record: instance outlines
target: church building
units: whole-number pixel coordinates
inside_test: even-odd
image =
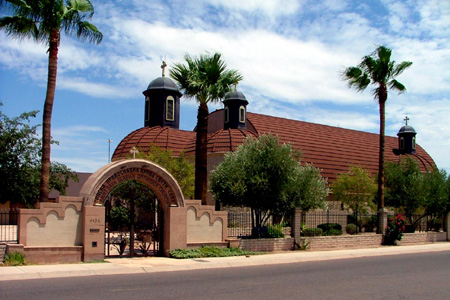
[[[243,93],[238,91],[234,91],[226,94],[223,101],[224,108],[210,113],[208,120],[208,173],[216,167],[223,159],[225,154],[236,149],[249,136],[256,137],[261,134],[272,134],[278,136],[281,143],[289,143],[302,152],[302,164],[309,163],[320,169],[323,177],[331,184],[339,174],[347,172],[350,165],[359,165],[367,169],[375,176],[378,171],[379,135],[372,133],[300,121],[248,112],[249,102]],[[179,130],[180,100],[182,95],[174,81],[164,75],[154,79],[143,93],[145,97],[144,127],[137,129],[129,134],[119,143],[112,157],[112,161],[123,159],[130,155],[130,151],[134,146],[141,152],[147,152],[152,144],[171,151],[177,156],[183,151],[187,157],[195,155],[195,131]],[[406,121],[406,125],[399,129],[398,137],[386,136],[385,147],[385,160],[393,162],[399,161],[401,157],[407,155],[413,157],[419,164],[422,171],[429,171],[436,167],[432,158],[420,145],[416,144],[416,132]],[[208,203],[213,205],[213,200],[208,196]]]

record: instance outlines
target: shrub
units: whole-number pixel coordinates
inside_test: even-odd
[[[242,256],[245,255],[255,255],[260,253],[250,251],[246,251],[236,248],[220,248],[213,246],[203,246],[198,249],[180,249],[170,250],[169,253],[172,258],[182,259],[193,258],[216,257]]]
[[[369,216],[361,218],[362,227],[365,229],[365,232],[374,232],[376,227],[377,227],[377,216],[375,215],[371,216]]]
[[[405,217],[399,214],[393,217],[391,215],[388,219],[388,224],[386,227],[386,232],[384,238],[384,244],[389,245],[395,245],[396,241],[400,241],[402,239],[404,231],[405,231]]]
[[[336,223],[324,223],[317,226],[318,228],[322,229],[323,233],[322,235],[327,236],[342,235],[342,227],[340,224]]]
[[[357,226],[354,224],[348,224],[346,227],[346,233],[351,235],[355,235],[356,234]]]
[[[429,230],[438,231],[441,229],[442,225],[442,221],[443,220],[435,218],[437,219],[432,219],[428,220],[427,225]]]
[[[302,231],[302,235],[305,236],[321,236],[323,234],[323,230],[320,228],[306,228]]]
[[[5,265],[8,266],[20,266],[24,264],[25,264],[25,258],[24,254],[17,252],[12,252],[10,253],[5,255],[4,260]]]
[[[285,236],[283,232],[283,228],[282,224],[277,224],[279,225],[269,225],[267,228],[267,237],[270,238],[284,238]]]
[[[323,232],[323,235],[326,236],[338,236],[343,234],[343,231],[342,230],[332,229],[334,228],[330,229],[326,232]]]

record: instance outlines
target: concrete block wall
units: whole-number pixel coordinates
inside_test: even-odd
[[[418,232],[414,233],[405,233],[403,236],[402,240],[398,242],[398,245],[413,245],[431,243],[446,241],[446,232]]]
[[[243,250],[249,251],[262,252],[270,252],[285,251],[289,251],[294,249],[294,238],[272,238],[268,239],[243,239],[241,240],[239,248]]]
[[[370,248],[379,247],[382,242],[382,236],[375,234],[365,234],[354,236],[355,235],[332,236],[308,237],[304,237],[309,244],[308,250],[330,250],[343,249]]]

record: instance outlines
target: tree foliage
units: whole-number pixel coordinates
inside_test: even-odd
[[[242,75],[236,70],[228,70],[225,62],[223,61],[220,53],[216,53],[212,55],[204,54],[194,58],[187,54],[185,56],[186,64],[176,63],[170,71],[170,75],[178,84],[186,97],[191,98],[195,98],[199,104],[197,117],[196,136],[195,169],[195,199],[201,199],[203,204],[206,204],[207,184],[207,139],[208,117],[209,114],[208,103],[212,102],[216,102],[223,98],[227,92],[231,91],[231,86],[239,83],[242,79]]]
[[[37,111],[26,112],[17,117],[9,118],[0,111],[0,202],[3,203],[9,201],[32,207],[37,200],[39,195],[40,161],[40,140],[37,134],[37,130],[38,126],[31,126],[30,119],[36,117]],[[50,189],[59,191],[64,196],[69,179],[78,180],[77,176],[65,165],[52,161],[50,171]]]
[[[182,152],[179,157],[174,157],[171,150],[165,150],[152,144],[150,147],[148,152],[146,153],[139,152],[136,157],[148,160],[153,162],[161,166],[167,170],[177,181],[182,191],[185,198],[192,198],[194,195],[194,168],[192,164],[186,158]]]
[[[375,209],[374,202],[373,202],[377,187],[375,181],[367,170],[359,166],[350,166],[349,171],[338,176],[332,187],[333,195],[339,200],[349,209],[353,212],[358,214],[362,213],[364,214],[368,213],[369,209]]]
[[[271,135],[262,135],[258,138],[249,137],[235,152],[226,154],[223,162],[214,170],[210,173],[210,188],[216,200],[225,205],[242,206],[251,207],[253,228],[261,229],[271,214],[284,215],[294,208],[300,208],[304,210],[326,207],[324,200],[328,193],[326,185],[326,180],[322,178],[318,169],[310,165],[300,166],[300,152],[293,149],[290,144],[279,145],[279,138]]]
[[[405,214],[411,225],[415,225],[420,219],[426,216],[432,216],[439,217],[448,212],[449,207],[448,178],[446,172],[442,170],[435,169],[429,172],[422,173],[418,164],[412,157],[407,157],[398,163],[388,163],[386,166],[386,204],[397,209]],[[413,215],[420,215],[415,217]]]

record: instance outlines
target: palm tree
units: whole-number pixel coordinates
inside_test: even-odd
[[[391,61],[391,49],[384,46],[379,46],[372,54],[364,57],[358,66],[346,68],[343,73],[343,79],[348,82],[349,87],[361,91],[365,90],[368,85],[372,84],[376,86],[373,91],[374,98],[378,100],[379,106],[380,127],[379,140],[379,158],[378,189],[377,194],[378,200],[378,208],[379,216],[384,206],[384,187],[385,177],[384,173],[385,133],[385,106],[388,96],[388,88],[402,93],[406,91],[406,87],[395,78],[412,65],[412,62],[405,61],[396,65],[395,61]],[[378,226],[377,233],[381,233],[383,229]]]
[[[49,192],[51,125],[52,112],[56,85],[58,52],[60,41],[60,35],[62,30],[69,35],[76,35],[78,39],[85,40],[98,44],[101,42],[103,36],[96,26],[86,21],[91,19],[94,13],[94,8],[89,0],[0,0],[0,5],[5,6],[11,10],[14,15],[0,18],[0,28],[4,29],[8,35],[18,39],[29,38],[48,44],[49,48],[48,76],[47,87],[43,116],[42,139],[42,158],[40,192],[40,202],[47,201]]]
[[[185,55],[186,65],[181,63],[176,63],[170,71],[170,75],[179,85],[185,96],[189,98],[195,98],[199,104],[197,117],[196,138],[195,171],[195,199],[201,199],[203,204],[206,204],[207,180],[207,136],[208,118],[209,112],[207,103],[216,102],[223,98],[227,92],[231,90],[231,86],[238,83],[244,77],[236,70],[226,70],[226,64],[221,58],[221,53],[215,53],[214,55],[204,54],[199,57],[192,57],[187,54]]]

